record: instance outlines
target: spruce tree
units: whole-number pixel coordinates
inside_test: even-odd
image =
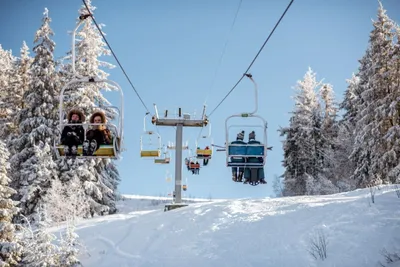
[[[9,153],[4,142],[0,139],[0,212],[1,216],[0,217],[0,266],[18,266],[19,261],[21,256],[22,250],[21,246],[16,237],[15,232],[15,228],[12,222],[13,216],[17,213],[17,209],[14,202],[11,198],[12,195],[16,193],[16,191],[10,187],[9,188],[10,179],[8,175],[9,167],[8,159]]]
[[[29,88],[24,94],[24,107],[19,114],[18,119],[20,137],[13,140],[13,147],[17,153],[11,157],[12,175],[18,193],[17,198],[22,215],[32,218],[47,191],[51,185],[51,180],[57,176],[56,170],[56,166],[53,160],[52,147],[56,134],[55,122],[57,90],[57,83],[53,55],[55,44],[51,39],[53,32],[50,27],[51,18],[48,15],[48,11],[46,8],[43,14],[42,25],[36,33],[34,41],[37,45],[33,49],[35,56],[31,68],[33,78]]]

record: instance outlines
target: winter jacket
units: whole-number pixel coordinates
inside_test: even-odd
[[[82,125],[68,125],[64,127],[64,128],[61,135],[61,143],[64,144],[70,143],[77,144],[82,144],[84,140],[84,127],[83,129]]]

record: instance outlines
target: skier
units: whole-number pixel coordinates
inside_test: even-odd
[[[242,167],[232,167],[232,180],[236,182],[242,182],[243,175],[244,171],[244,168]],[[245,131],[241,131],[241,132],[237,134],[237,136],[236,141],[232,141],[230,144],[234,145],[237,144],[241,145],[245,145],[247,144],[243,141],[244,137]],[[236,163],[245,163],[245,158],[243,157],[231,157],[231,162]]]
[[[64,152],[65,156],[73,156],[73,157],[77,156],[78,146],[83,144],[84,138],[84,128],[80,125],[68,125],[63,128],[61,136],[61,144],[64,145]],[[72,108],[69,112],[67,116],[68,124],[80,124],[86,119],[82,111],[76,108]]]
[[[257,178],[261,184],[265,184],[267,183],[265,180],[264,168],[262,167],[258,168],[257,169]],[[255,139],[256,137],[255,133],[253,130],[250,134],[249,132],[249,139],[248,144],[261,144],[261,142],[260,142]],[[256,163],[263,162],[263,157],[248,157],[247,162],[250,163]],[[249,182],[251,177],[251,173],[250,168],[246,168],[245,171],[245,176],[244,174],[245,179],[244,184],[250,183]]]
[[[106,128],[105,124],[106,122],[106,118],[104,112],[100,111],[96,111],[91,115],[90,119],[90,123],[98,124],[102,123],[104,125],[96,125],[92,126],[92,129],[87,132],[86,136],[87,140],[83,143],[83,155],[93,155],[95,151],[99,148],[102,143],[106,145],[112,143],[112,136],[110,130]]]

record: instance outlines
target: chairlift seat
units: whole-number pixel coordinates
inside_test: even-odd
[[[264,145],[229,145],[228,148],[228,156],[232,156],[251,157],[256,157],[263,156],[264,154],[265,149]]]
[[[264,145],[229,145],[228,148],[229,153],[228,157],[242,157],[246,159],[246,158],[255,157],[263,157],[265,149]],[[231,167],[254,168],[261,168],[263,167],[265,163],[265,159],[261,162],[256,161],[244,162],[238,162],[234,160],[231,159],[231,161],[227,163],[227,167]]]
[[[142,150],[140,153],[141,157],[160,157],[161,153],[161,151],[159,150]]]
[[[166,159],[156,159],[155,158],[154,163],[159,164],[168,164],[170,163],[170,159],[168,158],[164,158]]]
[[[95,151],[93,155],[94,156],[115,157],[116,156],[115,153],[114,146],[112,145],[100,145],[98,150]],[[64,145],[57,145],[57,149],[60,155],[61,156],[65,156],[64,151]],[[83,150],[82,145],[79,145],[78,148],[77,154],[80,155],[84,154],[83,153]],[[83,157],[85,157],[84,155]]]
[[[247,150],[247,146],[245,145],[229,145],[228,148],[228,156],[239,156],[246,157]]]
[[[207,150],[205,149],[197,149],[196,152],[197,156],[196,157],[200,159],[207,159],[211,158],[212,154],[212,150],[208,149]]]
[[[248,145],[247,147],[246,154],[248,157],[253,156],[262,156],[264,155],[264,151],[265,149],[264,145]]]
[[[199,164],[191,163],[193,164],[189,164],[189,168],[192,169],[199,169],[200,168],[200,164]]]

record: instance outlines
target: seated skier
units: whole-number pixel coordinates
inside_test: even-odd
[[[195,164],[196,164],[195,174],[199,174],[200,167],[198,166],[200,166],[198,162],[197,160]]]
[[[203,164],[204,166],[208,165],[209,159],[210,158],[204,158],[203,160]],[[206,145],[205,150],[210,150],[209,146],[207,146]]]
[[[243,177],[244,169],[243,167],[232,167],[232,180],[236,182],[242,182]],[[233,141],[229,144],[234,144],[245,145],[247,144],[243,141],[244,137],[245,131],[241,131],[241,132],[237,134],[237,136],[236,141]],[[245,158],[243,157],[231,157],[231,162],[236,163],[245,163]]]
[[[264,168],[262,167],[258,168],[257,169],[257,179],[261,184],[265,184],[267,183],[265,180]],[[256,137],[255,133],[253,130],[250,134],[249,132],[249,140],[247,144],[261,144],[261,142],[260,142],[255,139]],[[263,162],[263,157],[248,157],[247,160],[248,163],[256,163]],[[246,184],[250,182],[251,174],[250,168],[246,168],[245,171],[245,176],[244,174],[245,179],[244,183]]]
[[[112,144],[112,136],[110,130],[106,128],[105,124],[106,122],[106,118],[104,112],[100,111],[95,111],[90,118],[90,123],[95,124],[102,124],[100,125],[93,125],[91,130],[87,131],[86,140],[83,145],[83,155],[93,155],[95,151],[99,148],[101,144],[105,145]]]
[[[195,165],[194,161],[190,161],[189,166],[190,171],[191,169],[192,174],[195,174],[194,163]]]
[[[66,125],[63,129],[61,136],[61,144],[64,145],[64,152],[65,156],[73,156],[73,157],[77,156],[78,146],[83,144],[84,138],[84,129],[82,125]],[[67,118],[69,124],[80,124],[85,121],[85,116],[81,110],[74,108],[69,111]]]

